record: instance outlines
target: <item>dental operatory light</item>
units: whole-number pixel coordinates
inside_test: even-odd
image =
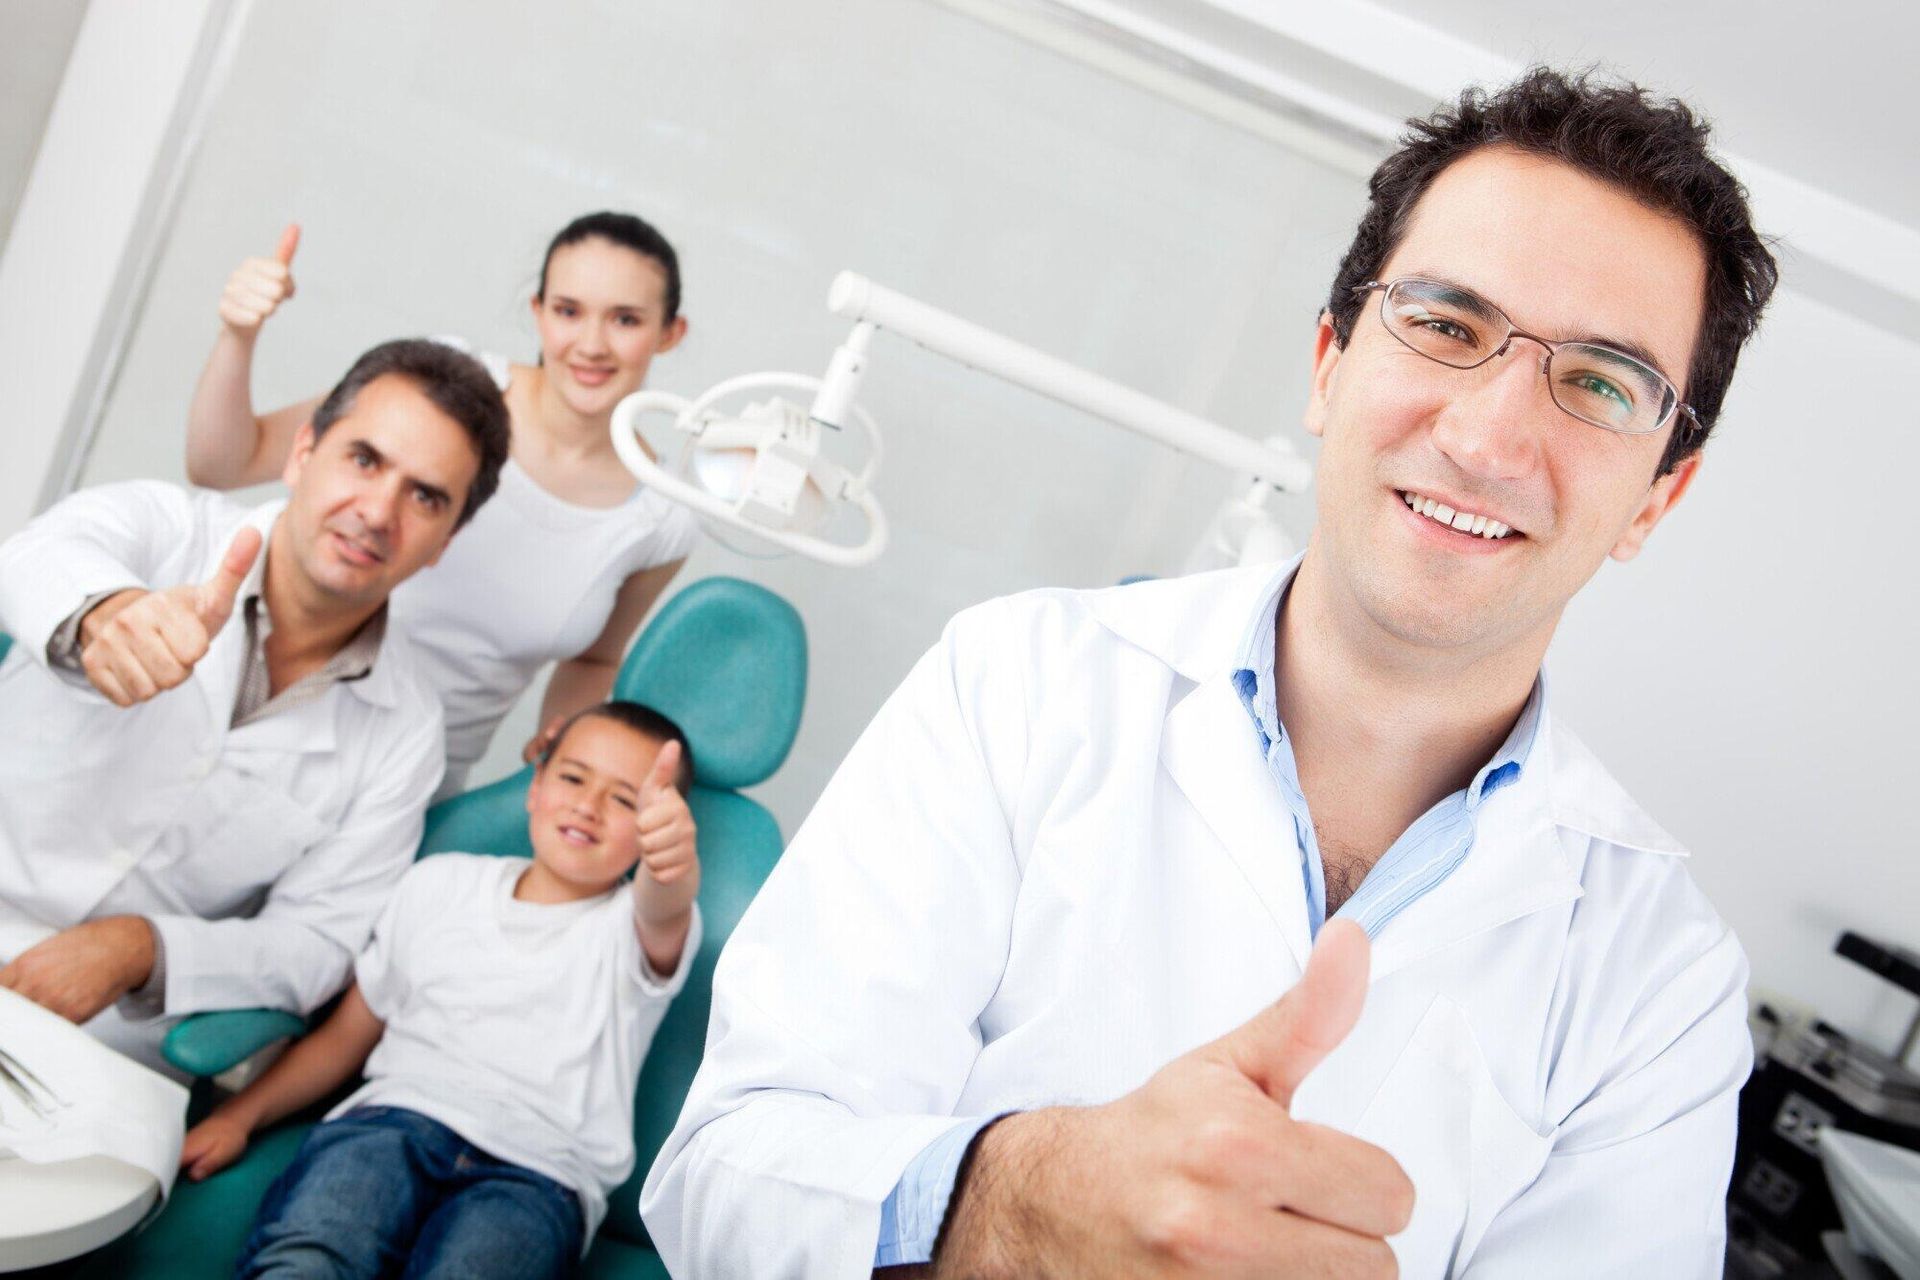
[[[936,353],[1239,473],[1244,495],[1227,506],[1245,514],[1217,515],[1204,543],[1237,563],[1274,558],[1291,544],[1264,504],[1271,491],[1300,492],[1311,482],[1311,465],[1279,437],[1260,443],[957,317],[883,288],[852,272],[841,272],[829,291],[828,308],[854,324],[821,378],[781,372],[753,373],[723,381],[693,400],[658,391],[641,390],[625,398],[613,413],[611,428],[615,451],[637,479],[723,528],[744,532],[774,547],[845,567],[863,565],[880,556],[887,542],[887,522],[872,488],[882,453],[879,428],[856,400],[874,333],[884,328]],[[671,414],[673,446],[651,455],[642,442],[640,423],[647,414]],[[829,458],[823,448],[830,437],[863,435],[866,454],[857,468]],[[844,510],[856,515],[862,531],[850,540],[827,536],[852,522],[835,518]],[[806,407],[779,392],[812,396]],[[774,393],[735,408],[754,393]]]

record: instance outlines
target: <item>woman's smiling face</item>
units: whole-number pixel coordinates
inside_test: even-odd
[[[653,356],[672,349],[685,333],[685,319],[666,315],[667,272],[659,261],[596,235],[555,249],[546,265],[544,292],[531,303],[540,338],[543,367],[551,384],[571,410],[587,417],[608,417],[621,399],[644,385]]]

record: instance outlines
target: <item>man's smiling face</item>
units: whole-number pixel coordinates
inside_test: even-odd
[[[1433,362],[1396,340],[1381,324],[1378,292],[1368,296],[1344,351],[1322,321],[1306,426],[1323,438],[1315,544],[1336,594],[1397,640],[1424,648],[1490,652],[1532,639],[1543,647],[1566,603],[1607,557],[1630,558],[1692,478],[1698,455],[1656,482],[1655,472],[1674,424],[1650,435],[1625,436],[1577,420],[1555,405],[1542,372],[1544,348],[1522,338],[1480,369],[1460,370]],[[1583,340],[1641,350],[1683,394],[1702,315],[1707,262],[1700,243],[1684,224],[1563,163],[1496,145],[1472,153],[1443,170],[1414,208],[1405,236],[1378,274],[1383,282],[1414,275],[1465,288],[1505,311],[1516,327],[1551,340]],[[1510,526],[1511,534],[1494,540],[1449,528],[1408,504],[1409,495]]]

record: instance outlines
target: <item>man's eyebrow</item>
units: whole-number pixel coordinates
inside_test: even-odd
[[[359,450],[370,456],[375,463],[384,467],[392,461],[373,443],[363,438],[355,437],[349,441],[348,450]],[[452,495],[442,486],[408,475],[408,481],[438,501],[450,504]]]
[[[1673,381],[1664,371],[1659,361],[1646,345],[1631,339],[1591,332],[1556,340],[1563,342],[1577,342],[1593,346],[1604,347],[1634,359]],[[1476,303],[1485,307],[1494,307],[1483,295],[1471,287],[1448,278],[1444,273],[1415,271],[1412,276],[1443,287],[1460,295],[1455,301]]]
[[[1423,273],[1416,277],[1438,287],[1445,301],[1470,308],[1485,314],[1491,314],[1499,310],[1482,295],[1469,287],[1450,280],[1436,273]]]
[[[1608,349],[1612,352],[1630,357],[1664,377],[1677,388],[1679,384],[1666,374],[1657,358],[1643,345],[1628,339],[1589,333],[1568,340]]]

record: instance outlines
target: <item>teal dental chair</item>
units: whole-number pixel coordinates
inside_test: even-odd
[[[718,576],[694,583],[668,601],[637,641],[615,682],[613,697],[650,704],[681,726],[692,748],[697,774],[688,800],[698,828],[704,937],[689,978],[654,1038],[637,1085],[635,1117],[636,1167],[629,1181],[610,1196],[609,1211],[580,1273],[593,1278],[666,1276],[638,1214],[639,1188],[681,1107],[704,1048],[714,963],[728,935],[776,861],[784,842],[770,814],[736,789],[763,781],[785,760],[797,731],[806,685],[806,642],[802,622],[790,605],[758,585]],[[291,1161],[313,1116],[258,1134],[241,1161],[201,1183],[178,1182],[165,1213],[151,1226],[75,1263],[70,1274],[85,1278],[229,1276],[258,1204],[271,1180]],[[428,812],[420,857],[449,850],[530,857],[524,802],[531,767],[493,784],[444,801]],[[198,1075],[217,1074],[305,1024],[292,1014],[253,1010],[196,1016],[183,1022],[167,1039],[166,1054],[175,1064]]]

